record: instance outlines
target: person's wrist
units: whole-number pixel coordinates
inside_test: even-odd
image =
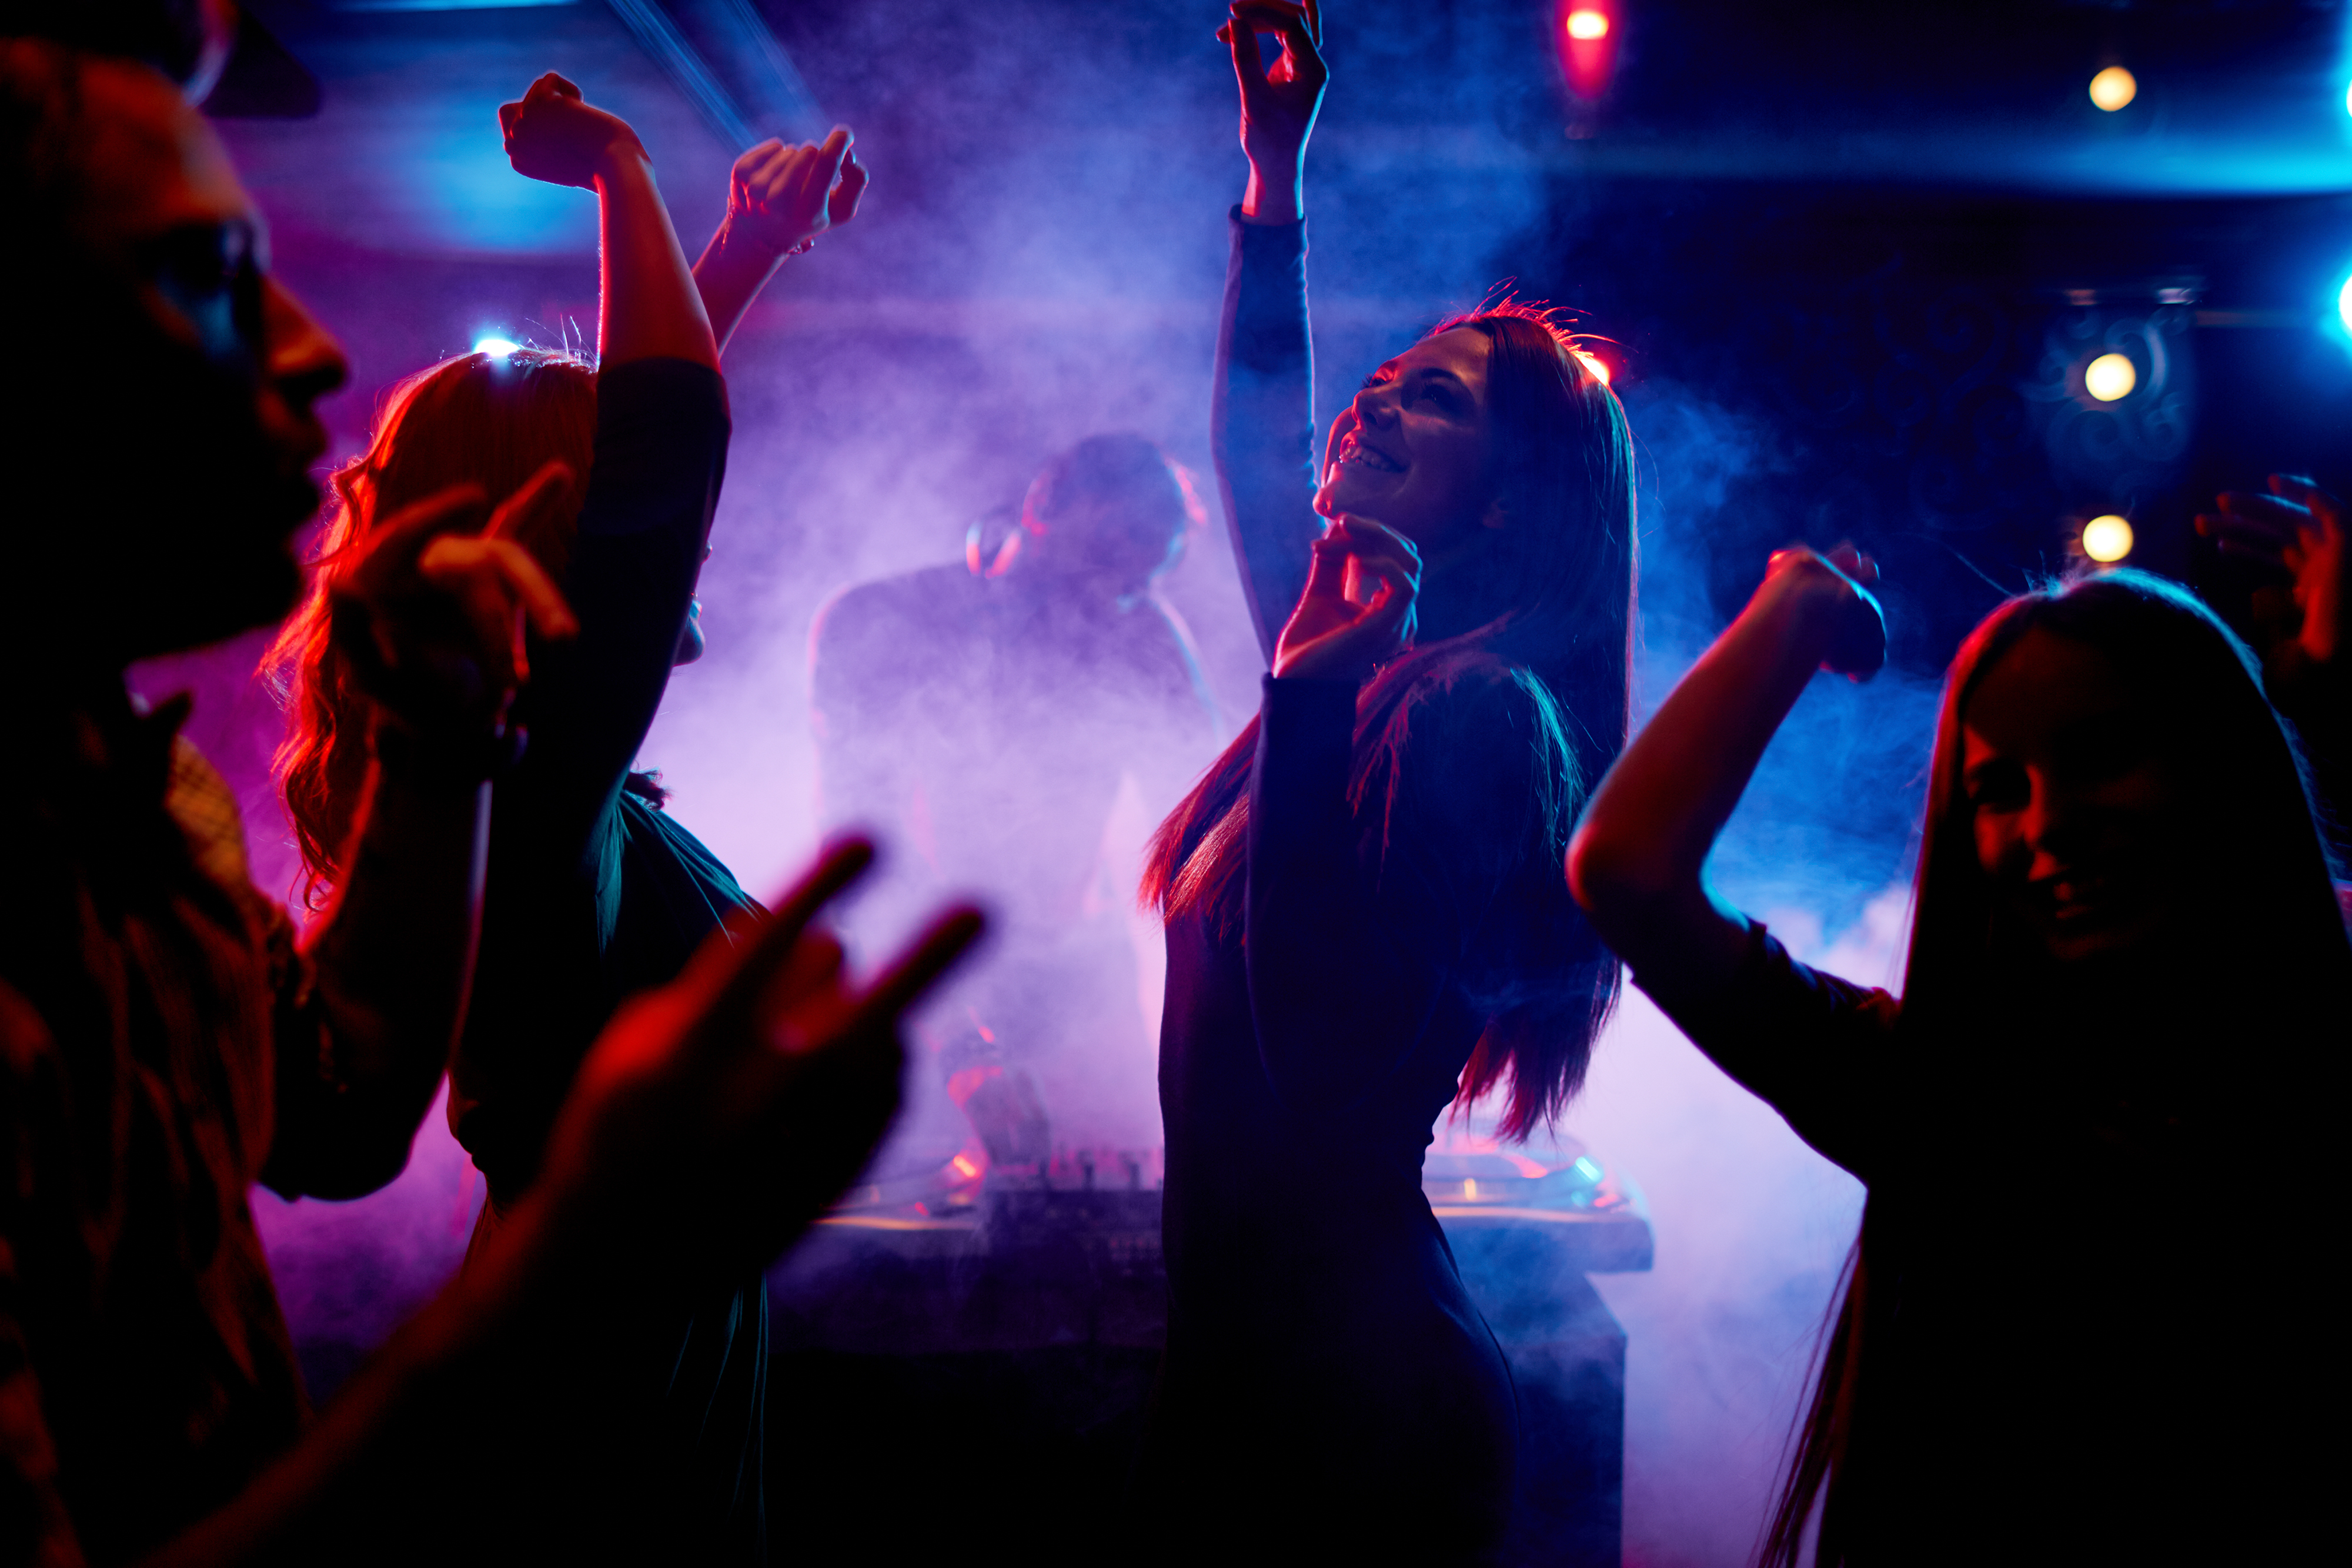
[[[652,172],[651,158],[634,131],[625,127],[616,132],[593,161],[593,174],[599,183],[641,177],[650,179]]]

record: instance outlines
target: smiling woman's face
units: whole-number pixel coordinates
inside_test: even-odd
[[[2189,895],[2188,794],[2158,716],[2136,696],[2105,655],[2085,644],[2034,629],[1980,675],[1965,708],[1962,729],[1964,781],[1979,865],[1993,886],[1997,909],[2060,963],[2132,949],[2169,923]]]
[[[1484,333],[1463,327],[1426,339],[1377,370],[1331,427],[1316,509],[1326,517],[1354,516],[1384,524],[1409,538],[1433,561],[1441,561],[1499,519],[1491,476],[1487,408],[1487,367],[1492,344]]]

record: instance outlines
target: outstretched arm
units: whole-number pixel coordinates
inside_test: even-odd
[[[721,353],[747,309],[785,258],[807,248],[819,235],[853,218],[869,177],[853,151],[854,137],[846,127],[835,126],[823,144],[789,145],[772,139],[743,153],[733,165],[727,214],[694,269],[694,278]]]
[[[583,103],[577,86],[551,72],[535,81],[522,100],[499,107],[507,153],[517,171],[533,178],[593,189],[599,194],[602,276],[599,356],[604,368],[650,358],[677,359],[716,369],[719,355],[708,318],[655,180],[651,161],[633,130],[618,118]]]
[[[1705,885],[1703,864],[1774,735],[1818,667],[1866,678],[1885,661],[1885,632],[1878,607],[1864,584],[1876,581],[1875,568],[1843,546],[1828,559],[1801,548],[1778,553],[1749,605],[1696,663],[1603,779],[1584,813],[1567,856],[1570,887],[1600,934],[1654,995],[1700,996],[1731,979],[1748,952],[1749,925]]]
[[[1318,25],[1312,9],[1275,0],[1246,0],[1235,6],[1218,37],[1229,44],[1243,100],[1242,139],[1252,170],[1235,231],[1218,348],[1212,418],[1212,443],[1221,494],[1262,651],[1272,664],[1279,631],[1308,579],[1309,548],[1322,530],[1310,507],[1317,474],[1299,171],[1327,76],[1318,46]],[[1285,47],[1270,70],[1264,62],[1256,34],[1259,27],[1282,34]]]

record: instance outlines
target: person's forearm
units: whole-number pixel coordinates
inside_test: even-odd
[[[1287,166],[1267,173],[1253,161],[1242,204],[1242,214],[1246,221],[1272,225],[1288,224],[1299,221],[1303,214],[1303,156]]]
[[[721,355],[753,300],[780,267],[784,256],[764,253],[757,246],[730,240],[730,226],[723,222],[693,267],[693,276],[716,345]]]
[[[380,736],[381,760],[373,767],[356,840],[344,862],[350,868],[336,904],[310,943],[332,1059],[333,1092],[306,1101],[298,1111],[334,1124],[281,1128],[281,1137],[302,1141],[316,1196],[345,1197],[373,1189],[397,1174],[435,1093],[464,1014],[478,936],[489,811],[489,786],[407,735]]]
[[[607,366],[649,358],[675,358],[717,368],[718,350],[700,295],[658,191],[649,160],[635,147],[616,151],[597,176],[603,266],[600,340],[600,362]]]
[[[1702,984],[1728,975],[1746,948],[1746,921],[1716,902],[1704,884],[1705,862],[1770,741],[1824,657],[1834,628],[1801,571],[1771,577],[1752,602],[1692,668],[1606,776],[1583,815],[1568,856],[1570,887],[1605,941],[1643,977],[1673,984]]]
[[[1236,229],[1223,307],[1213,387],[1211,441],[1219,492],[1249,610],[1270,669],[1280,632],[1307,581],[1311,548],[1322,528],[1310,505],[1317,482],[1310,331],[1306,294],[1303,229],[1244,225]]]
[[[450,1479],[533,1454],[539,1473],[593,1475],[585,1461],[625,1440],[637,1412],[612,1370],[611,1347],[646,1341],[672,1304],[665,1281],[580,1265],[581,1258],[602,1255],[592,1234],[558,1241],[551,1207],[537,1194],[520,1203],[467,1270],[406,1323],[348,1380],[299,1443],[227,1504],[146,1560],[145,1568],[245,1568],[427,1553],[452,1530],[477,1524],[483,1499]],[[511,1511],[565,1510],[585,1500],[530,1494],[513,1499]]]

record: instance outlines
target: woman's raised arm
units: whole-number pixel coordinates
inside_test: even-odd
[[[1242,95],[1241,139],[1251,165],[1223,302],[1212,413],[1212,442],[1220,491],[1249,604],[1269,666],[1275,660],[1278,634],[1307,580],[1310,547],[1321,531],[1310,504],[1318,475],[1298,174],[1327,78],[1313,10],[1280,0],[1242,0],[1217,36],[1229,45]],[[1282,36],[1285,47],[1269,70],[1256,36],[1261,27]]]
[[[618,118],[584,103],[576,86],[552,72],[536,80],[521,101],[500,106],[499,116],[508,154],[516,171],[534,179],[590,188],[599,194],[602,276],[599,360],[606,367],[646,359],[677,359],[717,369],[718,350],[703,304],[656,185],[650,160],[633,130]]]
[[[1868,585],[1876,581],[1875,565],[1845,546],[1826,559],[1802,548],[1777,553],[1751,602],[1691,669],[1607,775],[1584,812],[1567,855],[1569,886],[1601,936],[1654,995],[1697,996],[1731,978],[1748,948],[1748,924],[1705,886],[1703,864],[1769,743],[1817,667],[1866,679],[1885,662],[1885,627]]]
[[[853,152],[854,135],[845,126],[835,126],[823,143],[789,145],[773,138],[744,152],[732,166],[727,213],[692,273],[720,352],[753,300],[785,258],[807,247],[819,235],[853,219],[869,176]]]

